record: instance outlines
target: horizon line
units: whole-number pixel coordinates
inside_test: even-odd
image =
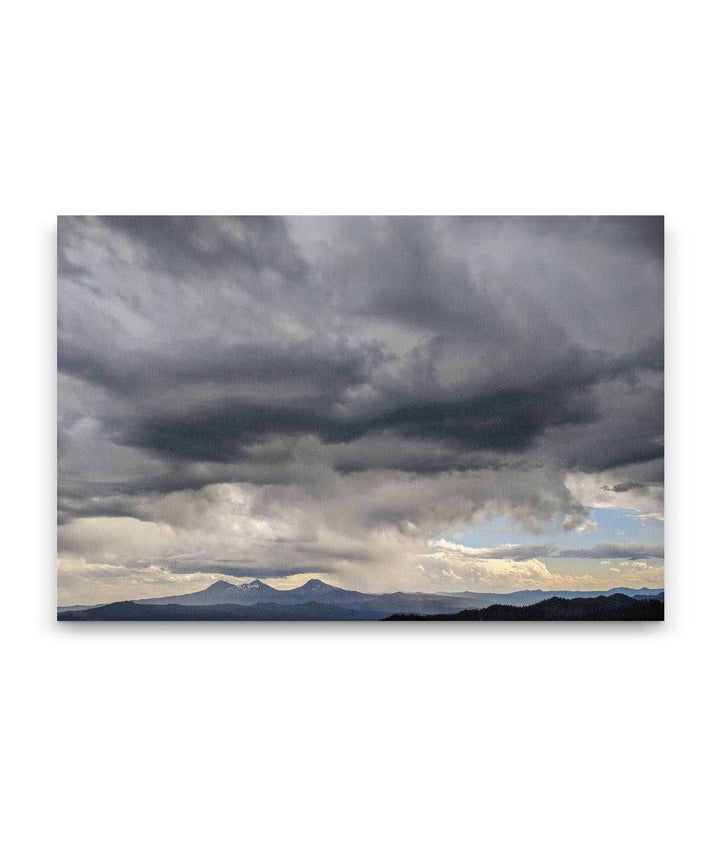
[[[65,609],[75,607],[93,607],[106,605],[112,603],[128,602],[133,603],[165,597],[180,597],[185,595],[201,593],[219,582],[223,582],[232,587],[237,588],[254,583],[258,583],[279,592],[297,590],[313,582],[319,582],[331,588],[335,588],[344,591],[356,591],[360,594],[371,596],[378,596],[396,594],[416,594],[442,596],[454,596],[469,593],[475,595],[487,595],[500,596],[531,592],[547,593],[556,595],[563,592],[584,593],[601,595],[619,589],[638,592],[643,591],[659,592],[664,590],[664,585],[656,588],[645,586],[634,588],[630,586],[613,586],[607,589],[550,589],[534,588],[516,589],[504,592],[477,591],[470,589],[465,589],[457,591],[438,591],[434,592],[420,591],[407,591],[402,589],[380,592],[365,592],[358,589],[346,589],[340,586],[325,582],[316,576],[296,586],[284,589],[280,589],[258,578],[253,579],[248,583],[231,583],[223,579],[213,581],[207,587],[196,590],[175,595],[161,595],[148,598],[128,599],[120,601],[103,601],[91,604],[57,604],[56,609]]]

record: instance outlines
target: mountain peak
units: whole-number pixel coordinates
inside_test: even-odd
[[[331,586],[316,578],[314,578],[309,580],[299,588],[313,590],[319,591],[336,587]]]
[[[261,590],[272,588],[271,587],[257,579],[250,582],[243,584],[237,587],[244,591]]]
[[[209,586],[205,591],[220,591],[234,588],[238,587],[223,580],[219,580]]]

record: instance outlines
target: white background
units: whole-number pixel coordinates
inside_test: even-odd
[[[162,854],[551,853],[555,854],[708,853],[716,846],[717,724],[717,338],[718,237],[717,28],[709,2],[361,3],[67,2],[11,4],[3,13],[2,84],[3,491],[2,836],[7,854]],[[661,626],[81,626],[55,624],[55,293],[54,218],[57,213],[383,213],[665,213],[667,235],[667,622]]]

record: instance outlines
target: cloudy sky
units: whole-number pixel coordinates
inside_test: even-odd
[[[489,591],[657,586],[663,583],[663,228],[662,218],[228,217],[60,217],[58,225],[58,580],[60,603],[90,603],[194,591],[222,578],[234,582],[260,578],[282,588],[313,577],[360,590]]]

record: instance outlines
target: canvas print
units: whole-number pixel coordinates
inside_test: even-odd
[[[663,487],[663,218],[655,216],[479,217],[419,216],[63,216],[58,219],[58,620],[66,621],[647,621],[664,616]]]

